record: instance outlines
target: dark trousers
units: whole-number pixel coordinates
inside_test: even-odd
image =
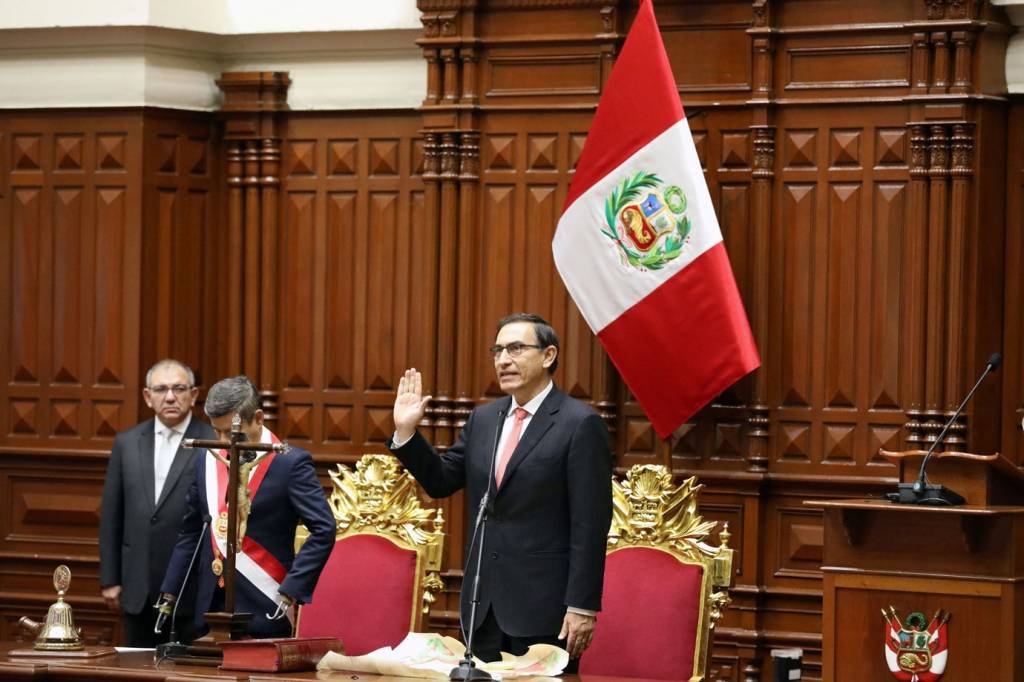
[[[124,646],[147,648],[155,648],[158,644],[168,641],[167,628],[162,634],[154,634],[154,628],[157,614],[157,610],[147,603],[139,614],[122,613],[122,628],[123,634],[122,641]]]
[[[157,634],[153,632],[158,611],[150,605],[155,602],[155,598],[147,602],[139,614],[122,613],[123,645],[131,647],[153,648],[162,643],[168,642],[170,638],[171,623],[166,623],[161,633]],[[176,616],[175,639],[180,642],[190,643],[195,637],[194,616],[190,605],[184,604],[178,609]]]
[[[516,637],[508,635],[501,630],[494,615],[493,608],[489,608],[485,617],[474,633],[472,646],[474,655],[481,660],[487,662],[500,661],[502,651],[518,656],[525,654],[531,644],[550,644],[564,649],[567,641],[556,638],[558,633],[526,637]],[[579,660],[571,658],[564,673],[575,674],[578,669]]]

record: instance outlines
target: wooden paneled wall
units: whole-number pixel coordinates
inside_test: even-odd
[[[557,383],[598,409],[613,432],[618,468],[656,461],[704,480],[703,514],[729,523],[737,553],[734,600],[718,633],[712,680],[758,680],[769,675],[766,650],[784,644],[805,648],[805,679],[814,679],[820,658],[822,522],[804,500],[879,494],[895,486],[895,470],[876,455],[879,448],[928,447],[992,351],[1003,349],[1006,367],[986,384],[949,436],[950,446],[1022,459],[1024,258],[1024,113],[1006,97],[1002,68],[1010,25],[995,7],[955,0],[862,0],[855,9],[825,0],[659,1],[656,12],[764,364],[685,425],[672,447],[660,442],[562,288],[551,259],[550,242],[598,98],[635,11],[635,3],[615,0],[421,0],[427,91],[419,111],[290,112],[286,74],[224,74],[224,109],[216,115],[149,110],[24,111],[0,113],[0,318],[5,335],[0,363],[0,638],[26,613],[39,616],[51,599],[46,575],[67,557],[77,578],[71,599],[90,639],[110,640],[115,625],[98,600],[95,532],[105,457],[114,433],[147,416],[139,398],[143,372],[156,358],[175,355],[195,366],[203,384],[243,370],[257,381],[280,435],[313,451],[321,471],[385,447],[396,378],[407,365],[423,369],[433,400],[423,429],[441,446],[449,444],[472,407],[498,395],[487,352],[497,318],[516,310],[535,310],[555,323],[564,344]],[[462,498],[442,501],[448,525],[446,593],[434,606],[430,628],[455,631],[465,528]]]

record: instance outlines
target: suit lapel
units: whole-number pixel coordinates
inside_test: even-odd
[[[154,507],[155,478],[154,469],[154,434],[153,421],[151,418],[149,428],[144,429],[140,435],[138,444],[139,464],[142,480],[142,485],[147,506],[152,511]]]
[[[156,509],[159,509],[166,499],[184,470],[190,458],[191,449],[183,448],[180,442],[176,452],[161,492],[160,497],[156,505]],[[199,424],[194,413],[188,427],[181,440],[182,444],[186,438],[196,438],[199,434],[197,433]],[[151,464],[151,473],[153,468]]]
[[[519,466],[532,452],[550,428],[555,424],[563,395],[557,388],[553,387],[550,393],[532,418],[526,430],[523,434],[506,468],[501,487],[505,488]]]

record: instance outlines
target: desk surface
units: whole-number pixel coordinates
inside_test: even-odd
[[[179,664],[165,660],[157,667],[152,651],[136,651],[89,659],[47,658],[12,658],[7,654],[14,649],[25,649],[26,644],[3,642],[0,646],[0,681],[30,680],[42,682],[49,680],[74,680],[81,682],[116,680],[136,680],[170,682],[214,682],[228,680],[243,682],[297,682],[310,680],[380,682],[414,682],[413,678],[388,677],[347,672],[323,672],[269,673],[226,671],[213,667]],[[614,682],[627,679],[631,682],[645,682],[637,678],[619,678],[588,675],[580,676],[573,675],[562,677],[568,682]]]

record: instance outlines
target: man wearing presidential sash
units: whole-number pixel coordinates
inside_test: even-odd
[[[252,637],[278,637],[291,635],[290,608],[294,603],[309,603],[321,571],[333,547],[336,525],[308,451],[291,447],[283,452],[259,453],[258,457],[244,457],[240,469],[239,540],[236,558],[235,611],[254,614],[247,630]],[[228,475],[227,451],[202,450],[196,460],[185,517],[162,587],[165,601],[180,591],[196,543],[201,543],[193,579],[197,581],[196,622],[199,633],[207,630],[202,614],[224,610],[224,575],[228,513],[226,502]],[[219,439],[228,442],[236,413],[240,419],[245,442],[278,443],[277,437],[265,427],[257,389],[246,376],[237,376],[216,382],[206,397],[205,410]],[[298,554],[294,553],[295,531],[300,520],[311,533]],[[201,533],[205,516],[211,519],[210,532]]]

